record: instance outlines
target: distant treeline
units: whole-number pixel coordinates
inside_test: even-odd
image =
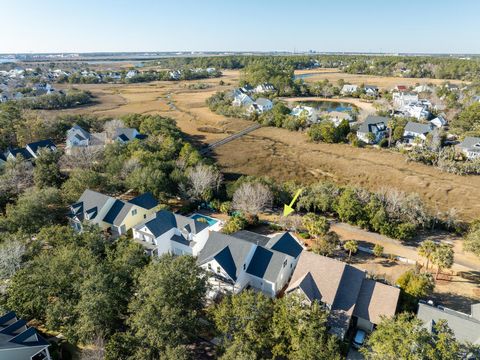
[[[68,90],[65,92],[56,92],[51,94],[25,98],[17,101],[20,107],[25,109],[46,110],[52,110],[69,108],[84,105],[90,103],[92,100],[92,94],[88,91],[72,90]]]
[[[330,55],[254,56],[230,56],[166,58],[157,60],[148,63],[168,68],[176,68],[184,66],[204,68],[211,67],[223,69],[241,69],[254,62],[262,61],[271,64],[291,67],[297,70],[317,67],[326,68],[338,68],[346,73],[387,76],[412,77],[427,78],[469,80],[480,79],[480,58],[462,58],[423,56],[378,56],[356,55]]]

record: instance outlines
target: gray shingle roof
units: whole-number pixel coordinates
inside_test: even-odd
[[[24,320],[18,319],[14,312],[10,312],[0,317],[0,353],[3,354],[0,358],[11,359],[30,358],[42,350],[48,347],[49,343],[37,333],[36,329],[32,327],[29,328]],[[17,356],[21,353],[21,357]]]
[[[480,137],[465,137],[465,138],[458,146],[463,149],[470,151],[473,151],[480,152]]]
[[[288,255],[294,258],[297,258],[303,250],[302,246],[289,232],[286,232],[275,235],[266,246],[266,247],[283,253]]]
[[[45,140],[43,140],[35,142],[30,143],[26,145],[26,149],[27,147],[29,148],[37,155],[39,150],[42,149],[56,150],[56,147],[54,143],[49,139]]]
[[[96,210],[96,214],[102,209],[110,198],[109,196],[87,189],[81,196],[77,203],[73,204],[72,208],[78,209],[72,215],[78,217],[81,222],[84,218],[84,213],[90,210]],[[94,219],[94,217],[90,219]]]
[[[277,251],[273,251],[262,247],[258,245],[246,271],[250,274],[268,281],[275,283],[279,275],[285,261],[288,257],[288,255],[281,253]]]
[[[85,130],[81,127],[78,125],[76,124],[72,126],[72,128],[67,132],[69,133],[69,137],[77,136],[77,138],[79,138],[83,140],[86,140],[90,138],[90,133]]]
[[[320,296],[316,299],[331,306],[332,311],[336,311],[348,316],[354,315],[367,319],[374,323],[378,323],[380,315],[394,316],[399,295],[399,290],[394,287],[378,283],[372,280],[367,280],[364,272],[348,264],[310,252],[302,251],[291,281],[286,292],[294,291],[299,288],[310,298],[315,295]],[[307,290],[312,287],[311,281],[315,284],[317,290]]]
[[[389,118],[385,117],[377,116],[368,116],[363,123],[361,123],[358,129],[359,132],[365,133],[372,132],[372,130],[371,130],[373,126],[382,127],[386,128]]]
[[[461,342],[469,342],[475,344],[480,345],[480,319],[476,319],[471,316],[448,309],[444,308],[442,309],[426,304],[420,303],[417,315],[418,318],[423,321],[428,330],[432,332],[433,325],[442,319],[446,320],[450,328],[453,332],[457,340]]]
[[[404,132],[412,132],[420,135],[423,134],[427,134],[431,132],[432,130],[432,126],[429,122],[429,124],[425,124],[409,121],[406,125],[404,130],[406,131]]]
[[[215,258],[218,261],[216,257],[219,253],[224,252],[220,255],[221,265],[227,272],[230,271],[232,275],[228,274],[235,282],[243,268],[248,254],[255,245],[247,241],[242,240],[235,237],[216,232],[210,232],[209,237],[204,247],[200,252],[198,256],[197,263],[200,265],[204,264]]]
[[[188,217],[187,217],[164,210],[160,210],[141,224],[135,226],[135,229],[139,229],[145,225],[156,238],[167,232],[173,228],[178,228],[181,232],[184,228],[188,233],[196,234],[208,227],[207,223],[200,222]]]
[[[231,235],[233,236],[240,239],[251,242],[251,243],[263,246],[266,246],[269,241],[271,240],[269,237],[253,232],[246,230],[241,230]]]

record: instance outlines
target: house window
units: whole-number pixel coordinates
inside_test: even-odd
[[[137,209],[133,209],[131,212],[131,215],[134,216],[137,214]]]
[[[207,268],[208,266],[208,270],[212,270],[212,267],[210,263],[209,262]]]
[[[220,267],[221,266],[217,266],[217,273],[220,273],[221,272]]]
[[[147,215],[145,213],[143,216],[145,220]]]
[[[247,269],[246,268],[246,264],[243,264],[243,270]]]
[[[287,259],[285,259],[283,263],[283,267],[285,267],[287,264]]]

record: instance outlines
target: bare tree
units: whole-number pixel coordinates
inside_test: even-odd
[[[104,130],[108,139],[113,139],[114,135],[115,135],[116,129],[125,127],[125,126],[122,120],[116,119],[114,119],[109,121],[104,124]]]
[[[126,179],[133,171],[141,167],[141,164],[139,159],[135,158],[130,158],[124,163],[121,174],[122,179]]]
[[[105,355],[105,350],[104,341],[102,337],[101,336],[97,336],[94,341],[94,342],[90,348],[82,350],[80,360],[103,360]]]
[[[8,193],[12,194],[17,195],[21,193],[34,185],[33,172],[33,166],[29,161],[25,161],[22,157],[17,157],[16,159],[8,160],[5,165],[3,174],[0,178],[0,192]]]
[[[25,253],[25,247],[23,243],[17,240],[14,240],[3,243],[0,247],[0,279],[7,279],[13,276],[17,270],[21,267],[22,257]]]
[[[102,159],[103,153],[103,148],[100,146],[90,146],[88,147],[80,147],[73,149],[69,154],[65,154],[61,157],[60,162],[62,168],[65,169],[83,168],[84,169],[93,169],[98,162]]]
[[[189,197],[194,200],[208,200],[211,196],[211,192],[216,189],[218,189],[222,181],[222,175],[215,167],[202,164],[199,164],[194,167],[187,170],[186,174],[187,180],[187,184],[182,184],[180,190]]]
[[[265,209],[272,204],[273,197],[272,193],[269,188],[265,185],[261,183],[244,183],[236,190],[233,196],[233,207],[238,210],[250,215],[256,215]]]

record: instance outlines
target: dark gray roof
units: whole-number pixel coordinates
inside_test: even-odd
[[[303,250],[302,246],[289,232],[286,232],[275,235],[266,246],[266,247],[283,253],[293,257],[293,258],[297,258]]]
[[[190,246],[191,241],[187,240],[183,235],[178,235],[174,234],[171,238],[171,240],[184,245],[189,246]]]
[[[20,155],[26,160],[33,158],[32,154],[27,150],[24,148],[15,148],[13,149],[11,148],[7,150],[6,155],[12,155],[13,157],[17,157],[17,155]]]
[[[408,132],[412,132],[418,134],[427,134],[431,132],[432,130],[432,126],[429,122],[429,124],[425,124],[409,121],[406,125],[404,131]]]
[[[132,199],[128,201],[130,203],[148,210],[153,208],[158,205],[158,202],[150,192],[147,192]]]
[[[217,255],[220,256],[221,264],[225,271],[229,271],[233,274],[229,276],[235,281],[246,264],[246,258],[247,256],[255,245],[247,241],[242,240],[238,238],[220,233],[211,231],[205,245],[198,255],[197,263],[200,265],[204,264],[215,258],[218,262]]]
[[[238,271],[237,265],[233,257],[229,247],[228,246],[224,248],[218,253],[213,257],[217,262],[225,271],[232,280],[236,281],[238,277]]]
[[[264,98],[259,98],[254,102],[257,104],[261,106],[265,106],[271,104],[271,100]]]
[[[315,300],[321,300],[321,294],[310,272],[308,272],[303,278],[298,286],[303,292],[306,295],[310,302],[312,302]]]
[[[233,233],[232,236],[261,246],[266,246],[269,241],[271,240],[269,237],[256,233],[246,230],[240,230],[240,231]]]
[[[476,319],[471,316],[445,308],[439,308],[426,304],[420,303],[417,315],[418,318],[423,321],[428,330],[432,331],[434,324],[439,322],[442,319],[447,321],[448,325],[453,332],[457,340],[461,342],[469,342],[480,346],[480,319]]]
[[[463,149],[471,151],[476,151],[480,152],[480,137],[465,137],[465,138],[458,146]]]
[[[373,126],[377,126],[377,127],[381,126],[385,128],[386,128],[389,118],[380,116],[368,116],[363,123],[361,123],[358,129],[359,132],[365,133],[372,132],[371,129]]]
[[[86,189],[77,202],[70,207],[74,210],[71,215],[78,217],[80,221],[83,221],[85,213],[91,210],[96,212],[97,214],[105,205],[111,198],[109,196],[87,189]],[[96,217],[92,217],[89,219],[93,219]]]
[[[3,354],[0,358],[11,359],[9,358],[16,359],[21,348],[22,358],[29,359],[43,349],[48,347],[49,343],[37,333],[36,329],[32,327],[29,328],[24,320],[18,319],[14,312],[10,312],[0,317],[0,353]]]
[[[128,213],[128,209],[126,209],[127,206],[123,201],[116,199],[111,207],[103,219],[104,222],[115,225],[119,225],[119,221],[121,224],[121,220],[125,217],[120,215],[126,215],[124,214]]]
[[[281,253],[277,251],[267,249],[260,246],[257,247],[247,269],[247,273],[274,283],[277,281],[279,275],[289,256],[285,254]]]
[[[90,138],[90,136],[89,132],[88,132],[78,125],[76,123],[75,126],[74,124],[70,130],[69,128],[68,134],[69,132],[69,136],[77,136],[75,137],[82,139],[80,140],[85,140]]]
[[[133,128],[118,128],[115,130],[115,134],[114,138],[119,138],[123,141],[130,141],[136,139],[144,139],[146,135],[138,134],[138,133],[137,129]]]
[[[51,140],[47,139],[48,140],[43,140],[35,142],[30,143],[25,146],[29,148],[34,152],[32,153],[38,154],[38,151],[41,149],[57,150],[55,145]]]
[[[137,229],[146,226],[152,234],[156,237],[160,236],[173,228],[178,228],[181,232],[184,228],[188,233],[196,234],[205,229],[208,228],[208,224],[194,220],[194,219],[177,214],[164,210],[160,210],[151,217],[147,219],[147,221],[134,227]]]

